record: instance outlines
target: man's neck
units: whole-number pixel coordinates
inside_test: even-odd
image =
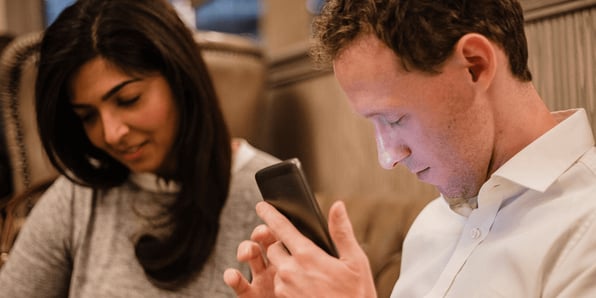
[[[536,91],[531,82],[520,82],[513,78],[509,78],[501,88],[493,91],[495,118],[495,127],[494,148],[492,162],[488,171],[489,176],[513,156],[546,132],[555,126],[557,122]]]

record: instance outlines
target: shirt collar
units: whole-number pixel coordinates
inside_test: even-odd
[[[586,113],[584,109],[576,109],[552,113],[557,117],[565,118],[560,123],[530,144],[515,155],[495,172],[492,176],[504,178],[525,187],[538,191],[543,192],[566,170],[587,151],[594,146],[594,137]]]

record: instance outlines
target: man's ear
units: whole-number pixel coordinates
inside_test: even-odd
[[[472,81],[479,84],[484,88],[488,88],[494,78],[497,67],[497,58],[495,50],[495,45],[483,35],[475,33],[469,33],[461,37],[455,46],[455,55],[459,56],[467,68]]]

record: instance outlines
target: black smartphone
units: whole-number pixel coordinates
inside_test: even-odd
[[[327,226],[327,222],[321,211],[313,193],[310,188],[304,173],[303,173],[299,159],[295,158],[291,158],[269,166],[258,171],[255,175],[256,181],[264,200],[268,202],[272,205],[291,221],[298,230],[329,254],[333,256],[338,257],[336,249],[330,237]]]

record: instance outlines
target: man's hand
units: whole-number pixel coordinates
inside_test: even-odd
[[[242,298],[267,297],[376,297],[376,292],[367,257],[356,240],[343,202],[339,201],[334,203],[329,212],[329,230],[339,254],[339,259],[329,255],[298,231],[289,220],[268,203],[264,202],[257,203],[257,214],[267,223],[258,227],[254,230],[250,241],[245,241],[240,244],[238,252],[238,259],[243,262],[248,262],[254,279],[250,283],[238,272],[229,268],[224,275],[225,282],[234,289],[237,295]],[[262,251],[266,251],[266,258],[263,257]]]
[[[274,297],[273,282],[275,272],[275,268],[269,265],[265,257],[265,251],[270,245],[276,241],[273,235],[265,225],[260,225],[254,229],[250,240],[246,240],[240,243],[237,252],[237,257],[238,261],[249,264],[253,281],[249,282],[237,269],[228,268],[224,273],[224,282],[235,291],[236,295],[241,298],[261,298]]]

